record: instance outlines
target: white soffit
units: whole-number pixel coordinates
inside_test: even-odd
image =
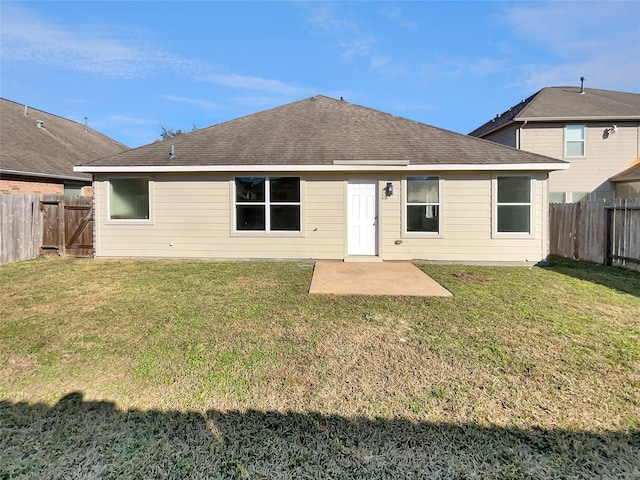
[[[362,165],[353,163],[344,165],[242,165],[158,166],[74,166],[74,171],[89,173],[179,173],[210,172],[414,172],[437,171],[541,171],[564,170],[569,168],[569,163],[533,163],[511,164],[443,164],[415,165],[390,165],[386,164],[378,165],[369,163]]]

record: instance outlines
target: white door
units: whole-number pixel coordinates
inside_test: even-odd
[[[377,229],[377,209],[376,200],[377,196],[376,189],[377,181],[349,181],[348,186],[348,196],[347,255],[376,255]]]

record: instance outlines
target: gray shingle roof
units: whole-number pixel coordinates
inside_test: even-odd
[[[68,179],[91,180],[91,175],[73,171],[73,165],[124,151],[127,147],[112,139],[92,129],[85,132],[85,125],[29,107],[25,116],[25,106],[6,99],[0,99],[0,172],[30,174],[47,177]],[[42,121],[42,129],[37,126],[37,121]]]
[[[182,135],[87,163],[85,167],[172,166],[196,166],[299,165],[312,166],[331,165],[337,162],[408,162],[412,165],[462,164],[566,163],[545,156],[517,150],[494,143],[445,130],[368,108],[322,96],[316,96]],[[175,159],[169,159],[171,145],[175,146]]]
[[[585,93],[581,95],[579,87],[547,87],[538,92],[474,130],[469,135],[480,137],[506,126],[513,122],[542,120],[547,121],[568,121],[607,120],[611,121],[634,120],[640,120],[640,94],[585,88]]]

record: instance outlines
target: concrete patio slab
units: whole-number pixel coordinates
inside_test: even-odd
[[[357,295],[423,296],[431,296],[448,297],[452,294],[413,264],[408,262],[370,262],[362,263],[318,261],[315,265],[309,294]]]

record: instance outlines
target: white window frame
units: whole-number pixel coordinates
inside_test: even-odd
[[[437,175],[411,175],[404,178],[404,189],[402,201],[403,205],[403,224],[404,222],[403,234],[411,237],[416,236],[438,238],[442,237],[442,220],[443,214],[442,203],[443,181],[441,176]],[[408,206],[434,206],[438,207],[438,228],[437,232],[408,231]],[[438,202],[408,202],[408,185],[410,179],[438,179]]]
[[[534,205],[533,201],[534,195],[534,179],[532,175],[506,174],[500,174],[495,176],[492,180],[493,186],[493,230],[493,235],[502,238],[508,237],[519,238],[533,238],[534,222]],[[529,232],[502,232],[498,230],[499,221],[498,214],[499,206],[521,206],[528,205],[529,209]],[[515,177],[527,178],[529,181],[529,203],[509,202],[498,203],[498,179]]]
[[[569,203],[575,203],[586,202],[591,200],[591,193],[587,191],[574,191],[570,192],[571,196],[571,202]]]
[[[586,125],[582,124],[566,124],[564,130],[564,152],[565,158],[584,158],[586,155],[586,136],[587,132]],[[582,142],[582,154],[578,155],[570,155],[568,151],[569,142],[576,143]],[[580,141],[574,140],[569,140],[568,135],[568,131],[573,128],[577,129],[579,127],[582,131],[582,138]]]
[[[106,223],[121,224],[125,223],[130,224],[149,224],[153,223],[153,200],[152,202],[153,194],[153,180],[151,176],[140,176],[130,175],[126,176],[108,177],[106,182],[107,196],[107,218]],[[148,198],[149,206],[148,204],[149,218],[147,219],[115,219],[111,218],[111,184],[112,180],[124,180],[127,179],[146,179],[148,183]]]
[[[568,197],[567,192],[563,191],[550,191],[549,194],[548,200],[550,204],[563,204],[568,203],[567,200]],[[562,196],[562,200],[558,202],[559,201],[552,201],[552,196],[554,195],[558,196],[560,195]]]
[[[232,212],[233,234],[238,235],[263,235],[292,236],[301,236],[303,229],[303,210],[302,206],[303,190],[303,179],[298,175],[258,175],[248,174],[246,175],[236,175],[231,178],[232,187]],[[272,178],[297,178],[299,182],[299,202],[272,202],[270,198],[270,183]],[[236,178],[265,178],[265,200],[261,202],[237,202]],[[299,230],[271,230],[271,206],[288,206],[299,206],[299,219],[300,225]],[[265,207],[265,230],[242,230],[237,227],[237,205],[246,206],[256,205]]]

